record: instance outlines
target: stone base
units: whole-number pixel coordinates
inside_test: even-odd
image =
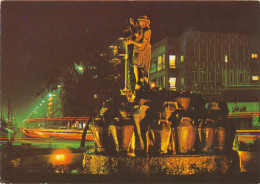
[[[151,157],[113,157],[98,155],[84,153],[83,166],[85,174],[94,174],[109,175],[113,174],[132,175],[154,175],[152,174],[161,175],[185,175],[206,174],[219,173],[223,174],[231,172],[238,163],[237,162],[237,158],[233,158],[235,154],[223,155],[175,155],[171,156]]]

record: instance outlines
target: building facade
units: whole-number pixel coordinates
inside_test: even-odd
[[[244,35],[240,34],[192,31],[190,30],[177,37],[167,37],[156,43],[152,47],[152,58],[150,68],[150,80],[156,83],[158,87],[174,90],[184,90],[199,91],[203,93],[207,99],[211,100],[225,96],[229,96],[235,93],[237,98],[244,97],[247,101],[249,97],[255,99],[259,99],[260,89],[259,73],[260,39],[258,36]]]

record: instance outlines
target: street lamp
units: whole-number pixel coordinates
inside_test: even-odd
[[[84,67],[80,65],[76,64],[75,65],[75,69],[79,72],[77,73],[83,74],[84,70]]]

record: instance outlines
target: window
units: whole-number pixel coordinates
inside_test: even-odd
[[[165,69],[165,54],[158,56],[158,68],[157,66],[158,70],[159,71],[163,69]]]
[[[255,81],[259,81],[259,76],[252,76],[252,80]]]
[[[151,74],[156,72],[156,68],[157,58],[153,58],[151,62],[150,71]]]
[[[162,69],[165,69],[165,54],[163,54],[162,57]]]
[[[161,76],[163,77],[159,77],[158,80],[158,86],[162,88],[166,87],[165,86],[165,76]]]
[[[259,56],[256,54],[251,54],[251,56],[254,60],[255,59]]]
[[[176,78],[174,77],[170,77],[169,81],[170,85],[170,89],[175,89],[176,87]]]
[[[160,84],[161,82],[160,87],[164,88],[165,86],[165,76],[161,76],[163,77],[160,77],[160,82],[161,80]]]
[[[169,64],[170,68],[176,68],[175,61],[176,63],[176,55],[169,55]]]
[[[158,71],[162,70],[162,56],[159,56],[158,59],[158,68],[157,66],[158,70]]]
[[[225,63],[229,62],[228,61],[228,57],[229,56],[225,55]]]
[[[181,56],[181,62],[185,61],[184,60],[184,56],[182,54]],[[194,58],[195,56],[195,48],[194,50]]]
[[[181,80],[181,86],[184,86],[184,77],[182,77]]]

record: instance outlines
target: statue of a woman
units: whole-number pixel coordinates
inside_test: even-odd
[[[129,40],[128,39],[127,44],[134,44],[133,62],[134,66],[134,71],[136,82],[135,89],[137,90],[141,88],[141,84],[143,83],[143,85],[148,85],[149,72],[151,57],[151,46],[150,41],[151,35],[150,24],[150,20],[146,17],[148,16],[140,16],[139,18],[138,16],[138,21],[141,28],[136,35],[136,36],[135,40]]]

